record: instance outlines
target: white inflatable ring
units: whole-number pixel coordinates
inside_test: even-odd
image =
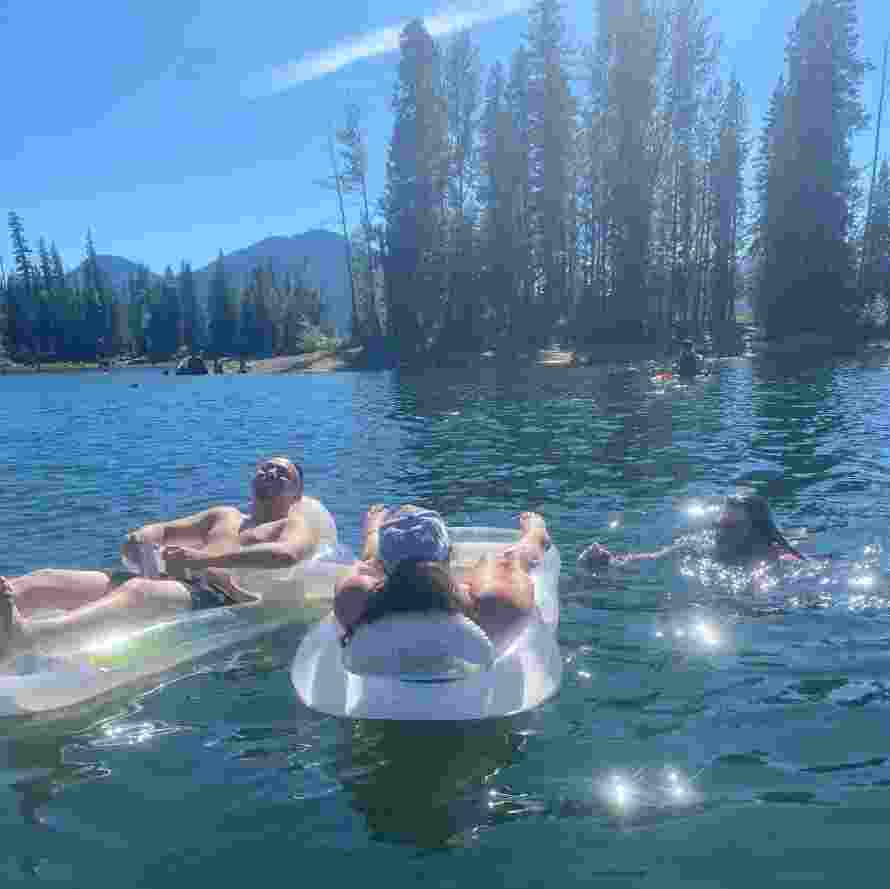
[[[291,670],[292,683],[300,700],[314,710],[339,717],[400,720],[458,720],[491,718],[516,714],[536,707],[559,690],[563,665],[555,634],[559,617],[558,583],[561,557],[553,545],[533,574],[537,609],[509,639],[497,647],[476,624],[461,616],[398,615],[360,628],[346,647],[341,644],[343,628],[331,613],[310,630],[298,648]],[[518,540],[518,531],[492,528],[452,527],[450,531],[454,547],[453,560],[462,566]]]

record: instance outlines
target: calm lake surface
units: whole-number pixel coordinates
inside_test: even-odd
[[[350,724],[312,714],[297,702],[289,680],[290,663],[310,618],[254,642],[201,659],[151,685],[53,721],[0,723],[0,884],[165,888],[298,883],[462,886],[745,887],[788,882],[868,885],[886,864],[890,807],[890,586],[886,553],[890,515],[890,349],[875,347],[828,363],[758,357],[721,360],[712,376],[687,386],[655,383],[649,363],[566,369],[509,365],[409,376],[395,372],[179,378],[154,370],[0,377],[0,573],[13,574],[44,566],[111,567],[124,531],[152,519],[195,511],[212,502],[245,503],[253,463],[260,456],[284,452],[304,462],[308,491],[322,498],[338,520],[342,542],[357,548],[363,511],[373,502],[419,501],[438,509],[454,524],[511,525],[524,507],[542,512],[561,551],[563,686],[557,697],[526,717],[482,726]],[[592,577],[575,568],[575,557],[594,538],[619,551],[656,547],[703,528],[702,508],[741,485],[768,495],[781,527],[794,530],[804,551],[836,554],[834,562],[753,577],[721,570],[703,556],[673,557]]]

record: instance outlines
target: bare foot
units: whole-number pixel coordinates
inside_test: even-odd
[[[523,560],[527,570],[536,565],[544,558],[545,553],[550,547],[552,542],[543,517],[533,512],[522,512],[519,517],[519,523],[521,538],[517,543],[510,546],[504,551],[504,555]]]
[[[0,659],[4,658],[11,650],[15,625],[13,598],[13,594],[11,586],[6,578],[0,576]]]
[[[545,550],[550,548],[552,542],[545,521],[541,515],[537,513],[528,511],[520,513],[519,520],[519,526],[524,541],[537,543]]]
[[[361,558],[366,561],[376,560],[378,551],[378,533],[387,515],[387,508],[382,504],[375,504],[370,506],[366,514],[364,526],[364,540]]]

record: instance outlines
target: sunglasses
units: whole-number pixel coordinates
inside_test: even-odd
[[[290,472],[288,468],[276,463],[262,464],[257,467],[256,471],[256,475],[262,475],[267,476],[272,475],[280,479],[292,480]]]

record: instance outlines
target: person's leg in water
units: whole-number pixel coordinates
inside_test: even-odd
[[[87,630],[125,611],[136,619],[157,614],[171,608],[179,609],[192,606],[192,593],[186,585],[177,580],[131,577],[115,587],[113,578],[104,572],[49,569],[45,569],[12,579],[0,577],[0,656],[11,643],[33,643],[69,630]],[[50,609],[64,613],[37,620],[33,617],[35,612]]]
[[[19,610],[26,614],[41,610],[71,610],[80,606],[89,604],[107,595],[113,587],[112,576],[102,571],[48,568],[35,571],[25,575],[9,578],[0,576],[0,592],[13,597]]]
[[[515,629],[521,619],[535,610],[535,594],[531,571],[544,557],[551,544],[551,539],[543,517],[534,512],[522,512],[519,519],[521,539],[502,553],[488,555],[479,560],[470,570],[464,580],[470,594],[478,607],[477,621],[490,637],[497,639]]]

